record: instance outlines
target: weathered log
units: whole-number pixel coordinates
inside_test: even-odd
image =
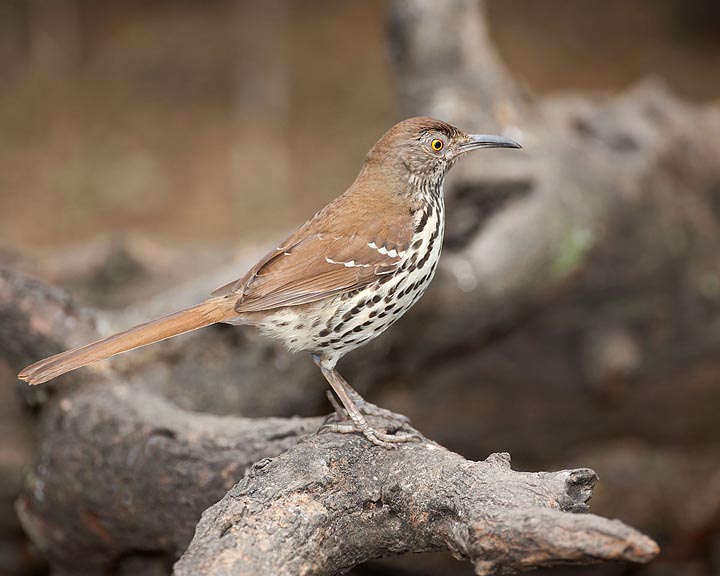
[[[585,512],[595,478],[594,472],[584,469],[554,473],[520,473],[510,470],[508,456],[497,455],[484,462],[472,463],[426,439],[389,451],[372,446],[363,437],[329,432],[315,434],[323,419],[246,419],[189,412],[142,388],[142,382],[127,382],[110,370],[67,376],[44,406],[38,464],[16,508],[24,528],[60,574],[102,574],[111,566],[136,561],[138,550],[166,563],[182,553],[195,531],[195,540],[177,568],[177,574],[264,573],[293,574],[332,574],[368,559],[406,552],[448,549],[459,557],[472,560],[480,574],[558,563],[609,560],[647,561],[657,552],[654,542],[620,523],[572,512]],[[70,338],[65,328],[79,313],[60,293],[6,270],[0,276],[0,320],[10,333],[21,328],[25,331],[14,348],[4,348],[11,364],[18,366],[28,353],[65,345]],[[52,323],[32,322],[39,309]],[[227,495],[225,494],[252,465],[251,473]],[[195,526],[202,511],[222,497],[204,516],[196,530]],[[384,420],[383,426],[396,429],[399,424]]]
[[[562,563],[592,563],[611,560],[646,562],[658,553],[655,543],[622,523],[584,513],[597,477],[588,468],[550,473],[526,473],[511,471],[509,454],[494,454],[483,462],[470,462],[428,440],[405,445],[394,451],[378,451],[361,438],[323,434],[306,438],[278,458],[259,461],[248,476],[203,515],[190,546],[175,568],[176,576],[206,575],[211,576],[268,574],[287,575],[334,575],[372,558],[414,552],[448,550],[459,559],[473,561],[477,574],[499,574]]]
[[[17,511],[27,532],[55,566],[75,575],[80,568],[87,573],[102,573],[108,566],[134,551],[151,552],[172,560],[186,548],[202,511],[222,497],[256,460],[282,453],[301,437],[316,430],[323,419],[243,419],[187,412],[159,398],[118,382],[107,382],[102,386],[69,394],[46,408],[42,431],[43,440],[37,468],[17,506]]]

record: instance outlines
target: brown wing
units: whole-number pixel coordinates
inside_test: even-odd
[[[332,295],[352,291],[373,281],[380,276],[393,272],[410,244],[414,229],[414,214],[418,208],[404,192],[405,185],[393,173],[375,172],[365,167],[350,188],[320,211],[280,245],[261,260],[242,278],[215,291],[213,295],[238,295],[237,312],[265,310],[317,301]]]
[[[239,299],[235,309],[239,312],[248,312],[309,303],[334,295],[354,290],[375,280],[380,276],[393,272],[404,254],[401,247],[394,247],[389,250],[383,246],[379,246],[358,235],[348,236],[320,233],[309,236],[293,244],[281,247],[264,258],[240,283],[236,283],[231,291],[238,294]]]

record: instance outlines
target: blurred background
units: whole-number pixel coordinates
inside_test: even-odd
[[[440,368],[425,375],[415,360],[406,358],[397,369],[364,369],[381,353],[372,345],[348,366],[348,376],[374,402],[409,415],[419,430],[469,458],[479,459],[494,451],[511,451],[517,470],[588,466],[601,476],[592,511],[619,518],[659,539],[665,555],[647,568],[615,566],[546,570],[548,574],[720,575],[720,120],[720,3],[714,0],[486,0],[481,9],[499,64],[513,83],[511,113],[499,105],[486,132],[516,130],[529,143],[522,158],[469,165],[450,193],[449,270],[428,301],[441,302],[461,286],[466,254],[504,254],[492,240],[512,238],[523,227],[519,203],[565,181],[581,191],[594,189],[597,174],[628,171],[628,193],[609,178],[596,185],[620,194],[602,210],[598,227],[578,208],[577,221],[554,264],[563,270],[525,302],[521,283],[510,283],[500,316],[445,346],[418,338],[418,350],[432,350]],[[0,0],[0,261],[66,288],[81,304],[100,309],[119,325],[137,303],[192,280],[208,291],[227,278],[225,266],[272,243],[350,185],[370,145],[395,121],[416,112],[436,113],[406,91],[401,57],[388,40],[390,2],[195,0]],[[11,506],[35,460],[35,417],[20,405],[10,367],[1,365],[0,422],[0,574],[46,574],[45,564],[24,536]],[[278,405],[277,397],[186,401],[189,407],[254,415],[323,414],[326,410],[322,377],[307,367],[307,385]],[[442,555],[370,563],[353,574],[472,574],[472,568]],[[597,153],[606,163],[579,175],[558,166]],[[465,286],[463,301],[479,309],[500,297],[485,293]],[[554,156],[542,146],[572,140],[572,153]],[[622,127],[620,145],[607,152],[608,127]],[[386,342],[412,347],[410,327]],[[693,148],[693,129],[717,138]],[[512,261],[489,268],[494,278],[513,269]],[[431,314],[426,307],[407,321],[414,328]],[[466,225],[459,207],[473,206],[474,225]],[[477,169],[491,171],[490,184],[477,185]]]
[[[227,243],[272,236],[300,221],[348,186],[369,146],[401,115],[387,56],[385,36],[385,1],[351,2],[270,3],[214,0],[210,2],[40,0],[0,2],[0,65],[4,79],[0,102],[0,239],[5,249],[33,253],[114,233],[137,232],[166,243]],[[664,78],[676,93],[695,101],[711,101],[720,95],[718,5],[710,0],[639,0],[635,2],[578,0],[490,0],[487,5],[490,30],[499,53],[514,75],[536,93],[619,90],[648,75]]]

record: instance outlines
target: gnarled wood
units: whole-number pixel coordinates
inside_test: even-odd
[[[323,434],[307,438],[282,455],[256,463],[250,474],[220,501],[204,513],[186,554],[175,566],[175,576],[202,574],[210,576],[267,574],[288,575],[333,575],[373,558],[406,553],[449,550],[458,558],[474,562],[477,574],[497,574],[562,563],[591,563],[610,560],[646,562],[657,554],[656,543],[623,524],[588,514],[572,514],[585,511],[597,476],[589,469],[542,473],[527,473],[511,471],[509,454],[493,454],[484,462],[470,462],[426,439],[391,451],[377,450],[362,438]]]
[[[546,473],[512,472],[508,455],[494,455],[483,462],[471,462],[425,438],[393,450],[379,449],[360,436],[317,431],[323,419],[246,419],[189,412],[107,370],[62,383],[44,407],[39,463],[16,507],[24,528],[60,574],[103,574],[112,565],[136,564],[138,551],[151,558],[153,567],[178,557],[196,533],[175,571],[179,574],[333,574],[369,559],[415,551],[444,550],[474,562],[479,573],[487,574],[557,563],[609,560],[648,561],[658,550],[650,539],[618,522],[584,514],[597,477],[588,469]],[[7,270],[0,275],[0,322],[11,330],[25,330],[9,360],[19,365],[32,350],[64,345],[68,332],[62,329],[79,314],[61,294]],[[35,311],[41,309],[53,324],[32,323]],[[408,427],[391,421],[379,421],[386,428]],[[248,469],[250,473],[233,488]]]

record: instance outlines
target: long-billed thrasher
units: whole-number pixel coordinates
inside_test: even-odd
[[[347,411],[351,423],[333,426],[339,432],[360,431],[377,446],[390,447],[413,438],[412,434],[389,434],[371,427],[364,415],[384,415],[388,412],[364,401],[334,368],[342,356],[375,338],[396,321],[421,297],[434,275],[440,255],[444,229],[443,181],[447,172],[463,153],[482,148],[521,148],[518,144],[503,137],[465,133],[442,121],[423,116],[402,121],[385,133],[369,152],[357,178],[347,191],[322,209],[239,279],[219,288],[205,302],[40,361],[23,370],[18,378],[37,385],[81,366],[215,323],[255,326],[269,336],[279,339],[292,351],[308,350]]]

